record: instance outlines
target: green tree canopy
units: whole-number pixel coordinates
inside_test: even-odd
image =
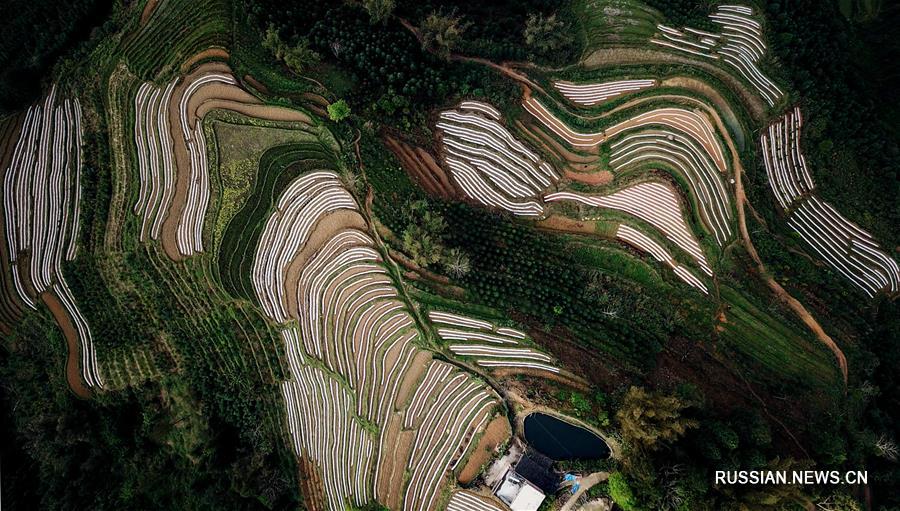
[[[463,34],[469,25],[461,21],[461,18],[452,13],[448,14],[443,14],[439,12],[432,12],[425,20],[420,28],[423,48],[434,51],[443,57],[448,58],[451,52],[458,44],[461,39]]]
[[[327,109],[329,117],[332,121],[339,122],[343,120],[349,116],[351,112],[351,109],[345,100],[342,99],[328,105]]]
[[[658,393],[650,392],[640,387],[631,387],[626,394],[622,406],[616,414],[624,441],[632,447],[657,450],[666,443],[676,440],[682,436],[687,430],[698,426],[698,421],[682,416],[682,411],[689,406],[679,398]]]

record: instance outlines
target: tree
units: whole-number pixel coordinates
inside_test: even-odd
[[[329,104],[327,108],[328,114],[330,119],[335,122],[339,122],[350,116],[351,111],[349,106],[344,99],[339,100],[339,101]]]
[[[307,40],[303,39],[295,46],[285,49],[283,53],[283,60],[285,64],[290,70],[296,74],[300,74],[309,67],[319,62],[320,58],[319,54],[311,49]]]
[[[277,61],[282,62],[295,74],[300,74],[310,66],[316,64],[321,58],[319,54],[314,51],[309,47],[309,43],[306,39],[302,39],[293,47],[289,46],[282,40],[279,32],[274,24],[270,24],[267,29],[263,41],[263,47],[271,51]]]
[[[621,472],[615,472],[610,475],[608,480],[609,494],[613,501],[625,511],[632,511],[636,509],[636,501],[632,490],[624,476]]]
[[[467,275],[470,270],[470,261],[468,255],[458,248],[454,248],[449,250],[446,262],[445,263],[447,270],[452,277],[459,279]]]
[[[898,457],[898,449],[896,443],[886,435],[882,433],[875,442],[874,446],[877,455],[891,461],[896,461]]]
[[[546,17],[540,13],[533,13],[528,16],[523,33],[526,45],[534,50],[538,53],[543,55],[553,51],[558,50],[563,47],[571,41],[570,31],[566,30],[563,21],[558,20],[555,13]]]
[[[278,30],[274,24],[270,24],[266,31],[263,42],[263,47],[269,50],[275,56],[276,60],[281,61],[283,58],[285,46],[284,42],[282,41]]]
[[[652,451],[660,448],[665,443],[676,440],[682,436],[687,430],[698,426],[698,421],[681,416],[682,412],[688,406],[678,397],[649,392],[639,387],[631,387],[626,394],[622,406],[617,413],[616,417],[620,424],[623,440],[630,445],[637,448],[645,448]]]
[[[395,0],[363,0],[363,6],[370,16],[371,22],[373,23],[383,23],[393,12],[396,5]]]
[[[452,13],[445,15],[438,12],[434,12],[428,16],[420,29],[421,33],[423,49],[434,51],[445,58],[449,57],[451,51],[456,47],[460,40],[462,35],[469,25],[468,23],[462,23],[461,18]]]

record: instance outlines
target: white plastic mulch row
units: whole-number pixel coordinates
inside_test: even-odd
[[[764,42],[762,25],[753,18],[753,8],[736,5],[721,5],[709,17],[712,22],[722,27],[721,33],[716,34],[689,28],[679,30],[662,24],[658,25],[659,37],[650,38],[652,43],[689,53],[694,55],[722,61],[734,69],[757,90],[771,107],[785,94],[775,83],[760,71],[759,62],[766,54],[767,48]]]
[[[267,315],[278,322],[284,322],[288,319],[284,297],[284,278],[289,264],[306,241],[314,226],[322,214],[340,209],[357,210],[355,200],[342,186],[338,176],[332,172],[320,171],[306,174],[294,180],[280,197],[274,212],[265,225],[258,244],[252,268],[252,282],[258,298]]]
[[[435,500],[440,492],[442,480],[446,471],[456,468],[476,432],[483,428],[489,416],[489,411],[499,403],[482,383],[466,375],[463,379],[453,378],[438,392],[417,431],[410,455],[408,466],[411,472],[404,496],[403,510],[407,511],[432,509]]]
[[[179,102],[179,115],[183,138],[189,153],[190,160],[188,196],[176,232],[176,237],[179,251],[182,255],[189,256],[203,251],[202,231],[209,200],[210,190],[208,161],[205,138],[202,126],[202,120],[197,120],[194,126],[189,126],[192,112],[188,112],[188,105],[191,97],[204,85],[219,83],[236,86],[236,80],[228,74],[212,73],[197,78],[186,87]]]
[[[446,472],[455,468],[499,400],[483,383],[443,362],[432,361],[423,380],[410,383],[408,404],[398,401],[415,359],[422,353],[414,344],[418,331],[396,292],[368,235],[354,229],[340,230],[310,254],[304,253],[295,289],[286,289],[286,268],[294,262],[322,218],[338,208],[357,209],[332,172],[315,172],[296,178],[281,195],[261,237],[254,263],[254,287],[267,315],[288,326],[281,331],[291,377],[282,385],[292,443],[298,456],[308,456],[319,469],[328,509],[341,510],[348,504],[358,506],[377,497],[375,487],[383,463],[389,460],[395,439],[385,437],[389,418],[400,412],[407,428],[416,431],[411,455],[397,468],[398,474],[409,474],[404,509],[431,509],[446,479]],[[297,293],[297,310],[287,310],[286,293]],[[298,318],[296,323],[286,323],[291,316]],[[363,425],[367,420],[377,431]]]
[[[513,136],[506,127],[499,122],[499,111],[484,103],[468,101],[460,105],[460,111],[450,110],[442,112],[436,127],[442,130],[445,159],[451,175],[466,195],[477,202],[509,211],[517,215],[539,216],[544,208],[532,198],[560,178],[551,166]]]
[[[661,130],[652,132],[642,132],[629,135],[612,145],[610,165],[616,171],[650,162],[664,162],[679,172],[688,180],[690,187],[700,206],[701,216],[709,229],[714,234],[719,245],[723,245],[732,234],[731,222],[732,216],[730,196],[720,174],[709,160],[707,153],[690,138],[674,131]]]
[[[800,137],[802,126],[802,116],[798,106],[779,120],[768,127],[768,131],[760,135],[764,164],[772,191],[783,209],[787,209],[800,197],[813,191],[814,185],[800,147]]]
[[[596,207],[603,207],[623,211],[649,223],[661,231],[671,241],[694,258],[706,275],[712,276],[712,272],[697,240],[688,227],[681,213],[681,208],[675,192],[667,185],[657,182],[643,182],[604,196],[595,196],[569,192],[561,192],[549,194],[543,198],[548,202],[570,200]]]
[[[496,108],[489,104],[482,102],[469,100],[471,101],[464,101],[460,103],[459,108],[463,110],[470,110],[479,112],[494,120],[499,120],[501,117],[501,113]]]
[[[488,500],[476,496],[472,493],[465,490],[458,490],[453,493],[447,506],[447,511],[504,511],[504,508]]]
[[[622,80],[600,83],[575,83],[564,81],[554,82],[554,86],[566,98],[574,103],[584,106],[593,106],[626,94],[655,86],[657,81],[650,79],[633,79],[631,80]]]
[[[706,286],[695,276],[688,270],[677,263],[665,248],[660,245],[654,240],[637,230],[625,224],[620,224],[617,230],[616,237],[621,240],[639,249],[652,255],[659,262],[667,263],[680,278],[690,285],[700,290],[705,294],[709,294]]]
[[[42,105],[34,105],[29,108],[4,179],[4,212],[11,273],[16,292],[29,307],[36,308],[34,297],[51,289],[59,298],[75,326],[80,344],[82,375],[88,386],[103,386],[88,323],[76,305],[74,297],[65,280],[61,265],[63,260],[73,260],[77,254],[81,194],[80,189],[82,130],[80,105],[77,99],[58,102],[55,85]],[[31,282],[35,295],[30,297],[22,282],[23,277]],[[20,252],[28,252],[29,265],[19,259]]]
[[[135,123],[134,130],[138,159],[139,181],[139,195],[133,209],[134,213],[142,218],[140,237],[142,242],[148,234],[153,239],[158,239],[163,221],[171,203],[175,187],[175,158],[169,123],[168,108],[177,80],[173,80],[164,88],[159,88],[147,81],[141,85],[135,97]]]
[[[359,508],[373,498],[371,471],[375,449],[375,444],[370,433],[353,417],[353,396],[335,378],[318,368],[303,364],[297,370],[291,369],[291,378],[281,385],[288,413],[288,425],[296,454],[301,457],[306,456],[314,460],[320,472],[321,480],[329,509],[342,510],[349,501]]]
[[[814,251],[832,267],[871,297],[880,290],[897,291],[900,286],[900,271],[896,262],[882,250],[869,234],[845,218],[830,205],[812,196],[797,207],[789,217],[789,224]]]
[[[489,322],[447,312],[431,311],[428,316],[432,322],[453,327],[442,326],[436,329],[438,335],[442,340],[450,342],[449,349],[456,355],[474,357],[477,365],[494,368],[519,368],[526,367],[558,373],[559,369],[549,364],[553,361],[552,357],[533,349],[520,345],[520,341],[529,338],[524,332],[508,327],[499,327]]]

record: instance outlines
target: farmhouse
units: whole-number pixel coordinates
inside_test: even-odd
[[[546,493],[554,493],[559,485],[559,478],[552,468],[552,460],[536,452],[529,450],[522,457],[514,468],[509,468],[494,490],[495,495],[514,511],[526,511],[538,509],[543,501]]]

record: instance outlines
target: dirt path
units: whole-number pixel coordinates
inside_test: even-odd
[[[512,434],[511,428],[506,415],[500,414],[493,419],[484,430],[484,434],[479,440],[457,478],[459,483],[465,485],[470,483],[480,473],[482,466],[493,458],[495,450],[500,444],[509,440]]]
[[[735,190],[739,227],[744,246],[756,264],[760,276],[766,283],[777,297],[788,306],[815,335],[825,345],[834,353],[846,387],[848,380],[848,367],[845,355],[833,339],[828,335],[810,312],[796,299],[789,294],[767,271],[753,244],[746,226],[746,217],[743,205],[749,205],[742,184],[742,167],[734,149],[729,143],[730,148],[734,157]]]
[[[576,481],[581,485],[577,491],[569,497],[569,498],[560,509],[560,511],[570,511],[584,493],[595,485],[607,480],[609,476],[609,472],[596,472],[584,477],[580,478]]]
[[[458,54],[451,54],[448,59],[453,61],[478,63],[493,68],[506,76],[546,95],[548,94],[542,87],[514,69],[506,63],[499,64],[484,58],[467,56]],[[423,42],[422,37],[417,28],[411,24],[408,20],[398,17],[398,21],[417,38],[420,44]]]
[[[48,291],[41,294],[41,298],[48,308],[62,331],[66,340],[67,346],[66,377],[69,386],[73,393],[80,398],[87,399],[91,398],[91,392],[86,386],[82,379],[79,361],[80,348],[77,331],[71,319],[59,299],[52,293]]]

